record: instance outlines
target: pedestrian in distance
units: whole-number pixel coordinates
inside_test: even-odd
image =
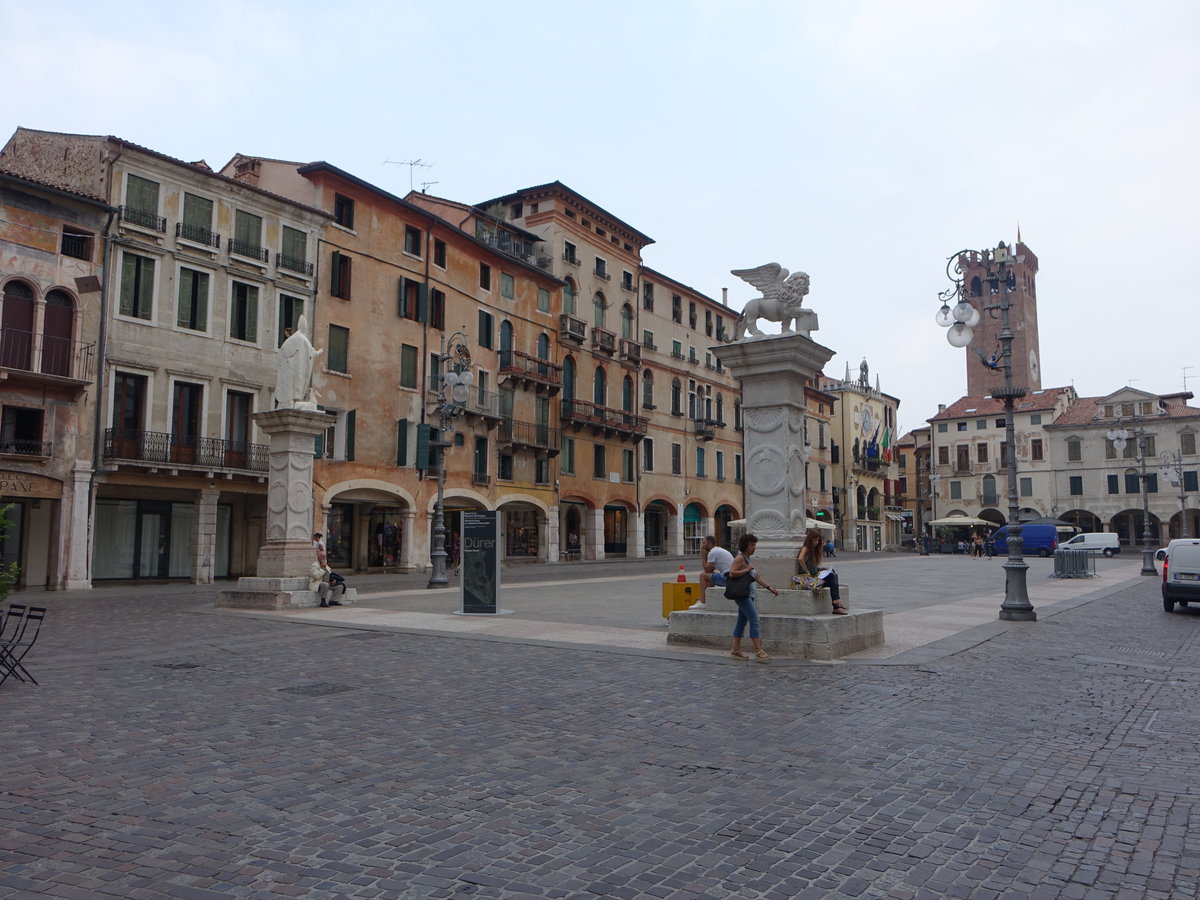
[[[343,605],[337,598],[340,594],[344,597],[346,589],[345,579],[340,574],[336,573],[328,566],[326,546],[321,532],[313,532],[313,545],[316,556],[316,563],[321,570],[323,579],[328,584],[321,588],[321,607],[338,606]]]
[[[825,555],[831,558],[836,558],[836,549],[834,540],[831,537],[825,544]]]
[[[848,613],[847,609],[840,601],[840,588],[837,574],[830,566],[822,578],[823,570],[821,566],[823,543],[817,531],[809,529],[797,555],[798,579],[805,579],[804,585],[812,584],[812,579],[820,579],[818,583],[828,589],[834,615],[844,615]]]
[[[708,535],[701,540],[700,551],[702,571],[699,577],[700,589],[700,596],[698,601],[688,608],[692,610],[704,610],[706,606],[706,592],[709,587],[726,585],[728,572],[733,563],[734,557],[729,551],[719,545],[714,535]]]
[[[751,560],[757,544],[757,537],[753,534],[745,534],[739,541],[738,547],[739,551],[730,568],[728,578],[735,578],[749,573],[751,580],[748,596],[743,599],[736,599],[738,614],[732,636],[731,656],[738,659],[749,659],[748,655],[741,650],[742,638],[748,624],[750,633],[750,637],[757,661],[765,662],[771,659],[770,655],[762,648],[759,616],[755,603],[757,591],[755,586],[760,585],[777,597],[779,592],[764,581],[754,569]]]

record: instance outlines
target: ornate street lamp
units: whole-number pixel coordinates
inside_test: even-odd
[[[962,250],[949,258],[946,271],[954,285],[937,296],[943,302],[934,320],[941,326],[949,329],[946,337],[953,347],[966,348],[974,337],[973,328],[980,320],[982,312],[970,303],[963,288],[965,273],[962,260],[968,255],[977,256],[985,269],[981,281],[986,286],[984,295],[980,297],[981,309],[1001,321],[1000,350],[988,359],[976,348],[981,363],[989,368],[1003,370],[1004,388],[993,391],[993,396],[1003,400],[1005,413],[1008,513],[1007,531],[1008,558],[1003,566],[1006,578],[1005,597],[998,617],[1003,620],[1036,621],[1036,613],[1029,600],[1027,586],[1027,566],[1022,557],[1023,541],[1019,519],[1014,414],[1015,401],[1027,394],[1026,388],[1014,385],[1011,359],[1013,336],[1010,325],[1011,294],[1016,290],[1015,264],[1021,260],[1013,257],[1008,247],[1002,241],[995,249],[982,251]]]
[[[437,366],[437,404],[434,411],[438,417],[437,439],[429,442],[430,451],[436,449],[438,458],[437,473],[437,488],[431,557],[432,568],[428,588],[447,586],[444,509],[445,452],[453,443],[446,438],[454,431],[453,420],[462,413],[470,397],[472,375],[470,371],[471,357],[466,345],[467,335],[461,331],[442,339]],[[452,352],[446,353],[447,343]]]
[[[1176,451],[1164,451],[1159,454],[1164,464],[1161,471],[1162,478],[1178,488],[1181,507],[1181,520],[1179,537],[1184,538],[1190,537],[1186,511],[1186,493],[1183,476],[1183,460],[1181,454]]]
[[[1125,448],[1131,434],[1137,437],[1137,460],[1140,466],[1140,478],[1143,512],[1142,549],[1142,564],[1141,575],[1154,576],[1158,574],[1153,562],[1154,550],[1151,544],[1151,535],[1148,490],[1148,477],[1146,469],[1145,434],[1144,428],[1139,424],[1136,430],[1132,432],[1124,428],[1118,420],[1116,429],[1109,431],[1106,436],[1111,441],[1116,452],[1121,453]]]

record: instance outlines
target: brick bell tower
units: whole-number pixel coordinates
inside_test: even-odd
[[[1032,391],[1041,389],[1040,351],[1037,318],[1036,276],[1039,268],[1037,256],[1019,238],[1012,252],[1015,258],[1015,289],[1009,296],[1009,317],[1012,334],[1012,371],[1014,384]],[[962,254],[963,288],[967,300],[980,311],[981,320],[974,328],[974,339],[966,349],[967,391],[968,396],[990,395],[1004,386],[1003,369],[992,369],[980,362],[979,353],[989,359],[1002,348],[999,340],[1002,324],[1000,312],[990,313],[981,308],[996,302],[989,293],[986,281],[985,260],[979,253]]]

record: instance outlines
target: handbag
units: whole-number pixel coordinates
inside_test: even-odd
[[[819,594],[823,589],[824,586],[820,578],[806,574],[799,574],[792,577],[793,589],[811,591],[815,594]]]
[[[735,601],[749,599],[751,585],[754,580],[753,570],[748,570],[742,574],[737,576],[728,575],[724,595],[727,598]]]

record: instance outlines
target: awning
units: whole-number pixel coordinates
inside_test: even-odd
[[[969,516],[950,516],[943,518],[930,521],[927,524],[935,526],[976,526],[980,525],[995,526],[995,523]]]
[[[889,520],[897,522],[902,522],[905,520],[903,516],[899,514],[891,512],[885,512],[885,515]]]
[[[831,523],[824,522],[810,518],[806,518],[805,523],[806,529],[816,529],[830,532],[831,533],[836,530],[835,526]]]

